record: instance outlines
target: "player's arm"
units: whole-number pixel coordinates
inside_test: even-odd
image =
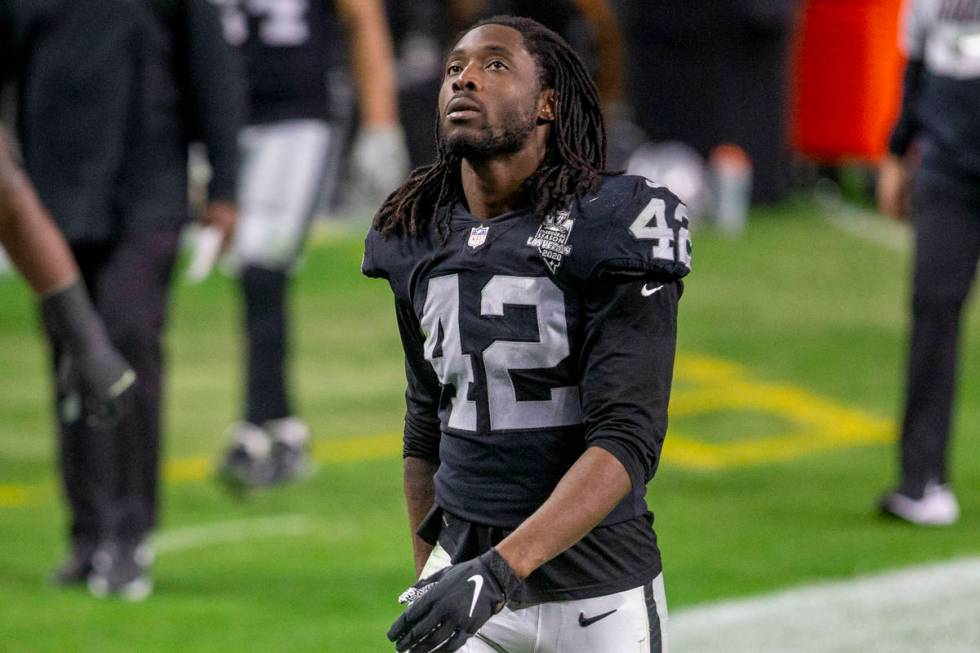
[[[675,353],[677,304],[680,282],[646,282],[642,278],[599,285],[590,291],[589,314],[583,358],[583,375],[580,382],[589,448],[564,476],[548,500],[496,548],[520,579],[529,576],[533,571],[580,540],[608,514],[634,487],[643,487],[653,475],[659,460],[667,423],[667,408]],[[658,288],[653,294],[643,294]]]
[[[432,368],[424,356],[424,336],[411,302],[404,292],[398,292],[401,286],[400,275],[393,276],[387,264],[391,262],[387,244],[377,231],[371,229],[366,239],[361,271],[366,277],[387,279],[395,295],[395,316],[405,358],[406,390],[405,394],[406,406],[403,436],[403,486],[412,540],[413,556],[416,578],[420,573],[434,546],[418,535],[420,525],[435,503],[434,476],[439,466],[439,448],[441,433],[438,412],[440,385]]]
[[[102,323],[92,306],[67,243],[42,205],[32,185],[14,157],[5,131],[0,126],[0,242],[41,299],[41,312],[45,325],[64,348],[67,364],[63,380],[68,390],[80,393],[87,419],[97,425],[112,421],[120,416],[123,406],[122,399],[135,380],[135,375],[126,362],[111,345]]]
[[[409,165],[407,148],[398,115],[396,70],[393,44],[382,0],[338,0],[338,13],[347,31],[355,88],[358,97],[360,126],[352,146],[351,161],[354,170],[355,194],[373,208],[406,178]]]
[[[16,266],[39,295],[49,294],[66,288],[78,280],[78,270],[65,240],[42,206],[32,186],[15,158],[5,130],[0,125],[0,240]]]
[[[912,166],[909,155],[913,143],[921,127],[915,109],[920,95],[925,68],[923,59],[926,33],[929,19],[924,2],[915,0],[908,4],[905,18],[903,47],[907,57],[907,61],[903,79],[903,94],[900,113],[892,132],[888,145],[888,152],[879,165],[879,174],[876,190],[878,207],[881,212],[897,220],[904,220],[908,211],[908,192]]]
[[[439,383],[430,365],[424,358],[421,330],[411,305],[406,302],[396,301],[396,315],[404,351],[407,384],[406,391],[406,411],[404,429],[403,466],[403,485],[412,537],[413,554],[416,578],[420,573],[433,548],[431,544],[418,536],[418,530],[423,520],[433,507],[435,499],[434,475],[439,465],[439,445],[441,434],[437,412],[439,392]]]
[[[397,87],[392,40],[389,31],[383,3],[379,0],[339,0],[337,6],[340,17],[347,29],[351,61],[360,108],[360,120],[362,125],[370,127],[393,126],[398,124],[397,100],[395,94]]]
[[[195,121],[193,138],[200,139],[205,146],[212,174],[208,187],[208,202],[201,221],[220,230],[226,245],[233,234],[237,220],[236,198],[239,158],[238,136],[245,123],[247,101],[245,75],[238,53],[225,41],[217,7],[206,0],[190,0],[184,3],[184,37],[177,40],[186,50],[181,58],[187,65],[187,82]]]
[[[575,544],[590,531],[627,495],[631,487],[629,475],[620,460],[605,450],[597,447],[590,447],[563,477],[549,499],[516,530],[496,546],[497,552],[520,579],[524,579],[539,567]]]

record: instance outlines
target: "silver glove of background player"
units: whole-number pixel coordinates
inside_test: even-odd
[[[354,140],[351,155],[351,165],[353,193],[353,203],[358,206],[376,210],[388,195],[404,182],[408,175],[410,163],[404,132],[400,126],[393,125],[361,128]]]

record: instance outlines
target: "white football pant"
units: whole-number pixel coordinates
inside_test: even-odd
[[[506,607],[491,619],[459,650],[463,653],[668,653],[667,625],[669,617],[662,573],[648,584],[618,593],[586,599],[548,602],[524,607]],[[438,544],[422,572],[423,578],[449,563],[448,556]]]
[[[247,127],[241,134],[242,167],[238,197],[239,219],[231,254],[237,268],[253,265],[273,270],[288,270],[294,264],[302,246],[323,184],[325,170],[334,132],[328,123],[317,120],[290,120]]]

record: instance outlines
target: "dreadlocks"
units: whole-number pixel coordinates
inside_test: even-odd
[[[606,135],[597,88],[577,54],[560,36],[532,19],[512,16],[497,16],[479,22],[467,31],[491,24],[511,27],[522,34],[525,48],[536,61],[541,87],[555,90],[555,116],[544,161],[525,184],[536,213],[543,216],[568,208],[574,198],[596,189],[606,162]],[[414,169],[406,182],[388,197],[374,218],[374,228],[386,235],[393,232],[415,234],[432,221],[444,240],[448,233],[449,211],[444,210],[461,197],[460,158],[450,153],[448,146],[440,136],[437,140],[436,160],[433,164]]]

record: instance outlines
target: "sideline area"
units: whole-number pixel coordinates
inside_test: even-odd
[[[970,557],[948,562],[918,566],[852,580],[817,584],[748,599],[724,601],[686,609],[671,615],[669,630],[671,649],[678,652],[693,651],[700,653],[877,653],[976,653],[980,646],[980,557]]]

